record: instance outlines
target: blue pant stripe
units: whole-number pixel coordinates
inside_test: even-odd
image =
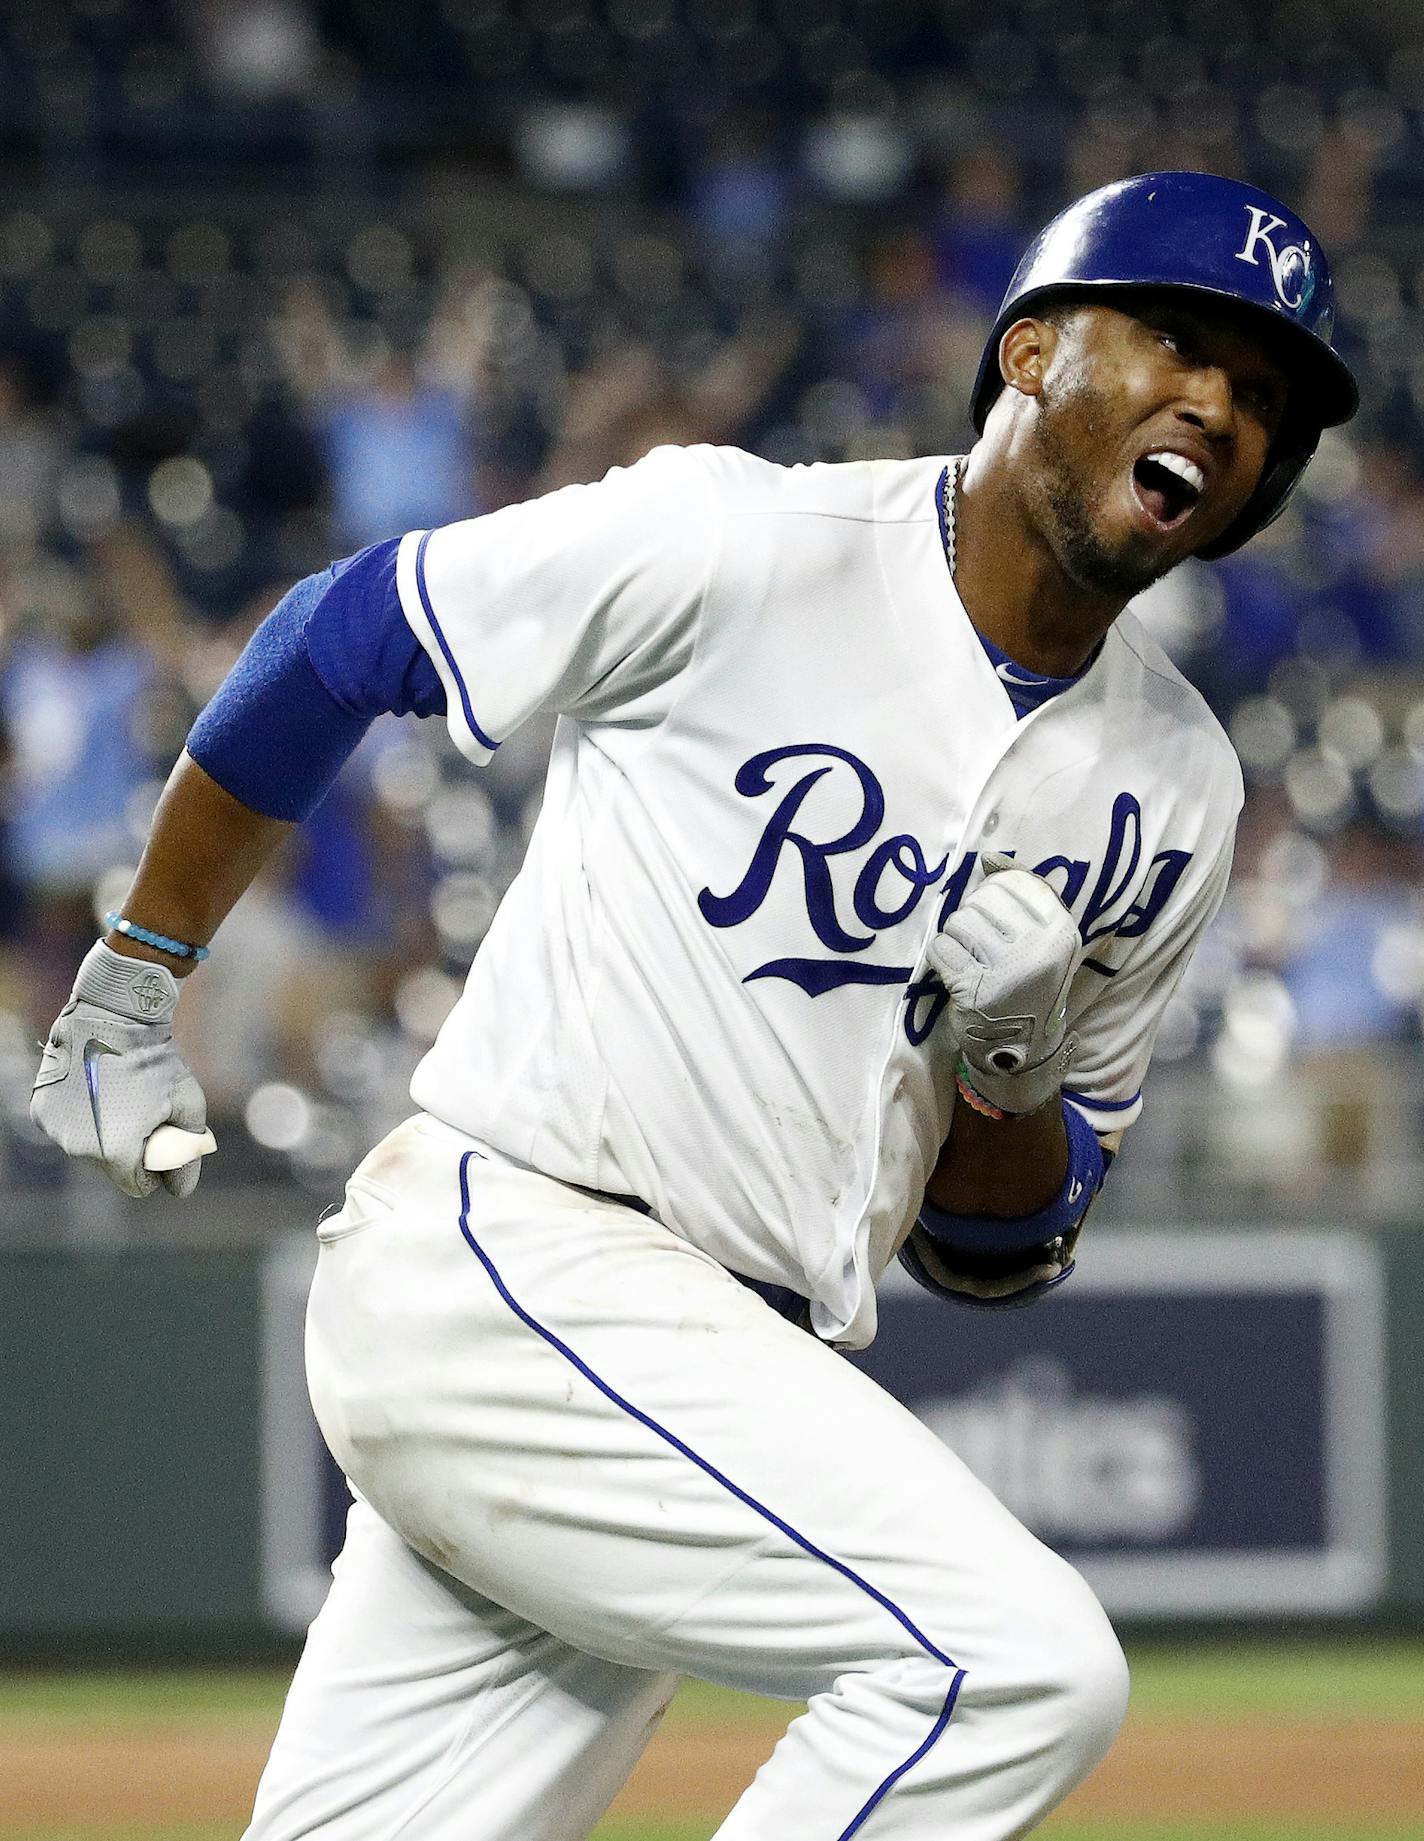
[[[686,1458],[809,1555],[820,1560],[882,1607],[939,1663],[955,1672],[944,1706],[930,1734],[909,1758],[888,1775],[837,1840],[849,1841],[896,1782],[931,1749],[949,1722],[966,1672],[928,1638],[896,1604],[845,1563],[834,1558],[735,1483],[675,1435],[618,1393],[553,1332],[536,1320],[512,1295],[491,1259],[473,1235],[470,1225],[469,1164],[478,1153],[464,1152],[459,1163],[460,1205],[459,1229],[500,1296],[517,1318],[566,1360],[608,1400]]]
[[[851,1841],[874,1810],[893,1787],[935,1744],[950,1721],[966,1671],[961,1668],[954,1675],[943,1707],[931,1732],[916,1750],[883,1780],[851,1822],[842,1832],[836,1841]]]

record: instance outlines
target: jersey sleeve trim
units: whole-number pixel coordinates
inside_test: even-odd
[[[402,610],[444,683],[451,733],[463,753],[480,765],[488,761],[501,744],[486,734],[476,719],[464,678],[433,609],[426,582],[425,555],[433,531],[424,531],[412,545],[413,534],[403,542],[397,564]]]

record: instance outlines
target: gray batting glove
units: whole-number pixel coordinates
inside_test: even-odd
[[[32,1094],[29,1114],[36,1125],[69,1155],[102,1169],[124,1193],[137,1198],[151,1194],[161,1182],[175,1196],[191,1195],[202,1169],[199,1159],[158,1175],[143,1169],[144,1143],[158,1126],[170,1123],[198,1133],[206,1124],[206,1097],[172,1041],[172,1022],[179,986],[166,967],[115,953],[100,940],[83,961],[70,998],[49,1032]]]
[[[1024,1115],[1047,1103],[1060,1090],[1077,1044],[1066,1025],[1069,990],[1082,948],[1076,923],[1054,889],[1042,878],[996,853],[982,857],[986,877],[951,917],[929,946],[929,961],[945,985],[950,1002],[943,1023],[954,1039],[970,1087],[996,1110]]]

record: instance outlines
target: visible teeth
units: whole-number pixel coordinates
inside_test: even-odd
[[[1205,477],[1201,469],[1189,459],[1174,452],[1164,450],[1151,452],[1146,458],[1152,462],[1175,474],[1191,487],[1198,496],[1205,487]]]

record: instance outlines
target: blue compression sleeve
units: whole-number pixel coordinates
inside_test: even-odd
[[[372,547],[296,584],[264,621],[190,733],[186,749],[210,776],[242,803],[268,816],[291,821],[303,819],[315,808],[373,720],[380,713],[431,715],[445,711],[444,690],[432,665],[404,619],[395,585],[396,539]]]
[[[1061,1101],[1068,1147],[1067,1171],[1057,1197],[1029,1216],[1010,1218],[955,1214],[924,1200],[919,1213],[919,1224],[934,1238],[943,1241],[947,1247],[967,1253],[1010,1253],[1039,1247],[1065,1233],[1083,1216],[1102,1184],[1107,1166],[1104,1152],[1092,1127],[1070,1101]]]

